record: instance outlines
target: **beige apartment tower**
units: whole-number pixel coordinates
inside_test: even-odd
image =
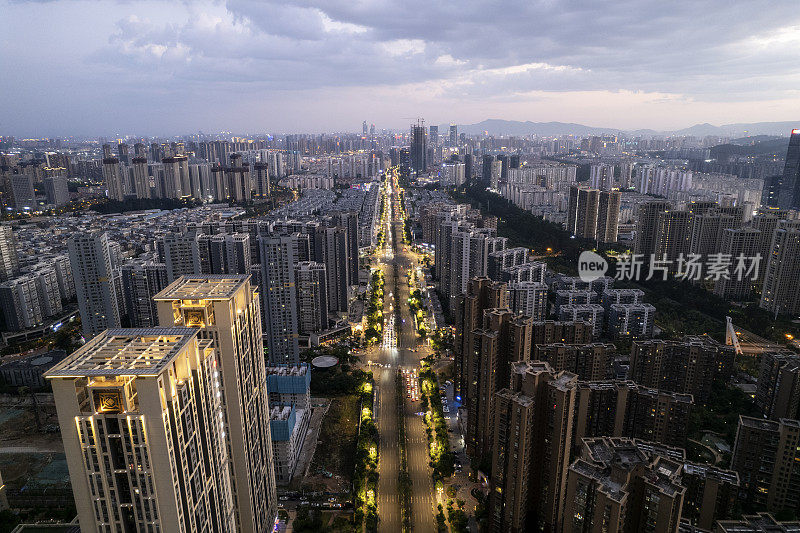
[[[213,341],[220,363],[221,397],[227,431],[225,443],[231,462],[231,476],[238,530],[244,533],[272,531],[277,513],[276,485],[270,432],[268,398],[258,292],[250,285],[250,275],[204,275],[180,277],[154,297],[157,307],[159,324],[195,328],[199,329],[197,337]]]
[[[46,373],[52,385],[81,531],[86,532],[155,532],[234,531],[236,527],[223,415],[220,399],[219,360],[212,341],[200,338],[196,329],[177,328],[116,329],[104,331]]]

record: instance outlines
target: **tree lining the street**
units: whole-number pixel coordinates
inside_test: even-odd
[[[354,523],[358,528],[363,523],[366,531],[376,531],[378,522],[377,505],[378,477],[379,479],[378,466],[379,458],[378,454],[379,436],[377,427],[374,420],[372,408],[374,404],[374,384],[371,380],[364,382],[361,388],[361,405],[359,429],[355,453],[355,467],[353,480]]]
[[[439,384],[435,373],[426,362],[419,374],[420,389],[422,393],[422,409],[425,414],[424,419],[429,445],[430,465],[433,470],[432,475],[434,484],[442,482],[454,474],[454,461],[455,457],[450,449],[449,438],[441,401],[439,397]]]
[[[369,344],[374,343],[380,340],[383,330],[384,325],[383,306],[383,301],[385,281],[383,272],[380,270],[375,270],[372,274],[370,283],[369,300],[367,307],[367,326],[365,330],[365,341]]]

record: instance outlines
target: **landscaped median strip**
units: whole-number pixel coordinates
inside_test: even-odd
[[[412,486],[411,479],[407,469],[407,457],[403,392],[404,386],[402,374],[399,369],[396,376],[396,384],[398,416],[398,439],[399,445],[400,467],[398,478],[399,493],[401,500],[402,522],[402,528],[403,532],[411,532],[412,516],[411,496]]]
[[[417,286],[416,274],[415,274],[413,269],[410,269],[407,275],[409,291],[409,296],[408,301],[411,315],[414,320],[417,333],[420,337],[425,338],[427,334],[427,331],[425,325],[425,311],[422,302],[422,295],[420,290]]]
[[[432,469],[432,477],[436,491],[435,510],[434,508],[438,531],[446,531],[446,525],[444,525],[444,512],[438,501],[444,492],[444,480],[454,474],[454,457],[449,448],[449,441],[446,423],[443,413],[441,401],[439,397],[439,387],[436,375],[427,363],[423,362],[423,368],[419,375],[419,381],[422,398],[422,407],[424,414],[424,420],[429,448],[430,465]]]
[[[376,342],[381,339],[384,323],[383,303],[384,289],[384,273],[380,270],[375,270],[372,274],[370,285],[370,292],[369,301],[367,309],[367,326],[365,330],[365,339],[368,344]]]
[[[369,532],[376,531],[378,522],[377,505],[378,467],[378,432],[373,417],[373,411],[375,394],[372,379],[362,383],[361,392],[361,409],[356,454],[356,463],[353,482],[354,504],[354,523],[359,532],[364,528]]]

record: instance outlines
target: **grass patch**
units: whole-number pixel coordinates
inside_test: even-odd
[[[315,473],[325,471],[341,476],[351,482],[355,465],[355,456],[353,452],[355,448],[360,414],[359,409],[359,394],[350,394],[333,397],[328,411],[323,418],[322,425],[317,446],[312,462],[311,472]]]

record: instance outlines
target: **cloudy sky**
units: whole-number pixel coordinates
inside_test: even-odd
[[[423,116],[429,123],[473,123],[487,118],[573,122],[606,127],[672,129],[694,124],[792,120],[800,118],[800,10],[796,0],[301,0],[160,1],[0,0],[0,135],[143,135],[222,131],[248,132],[357,131],[363,119],[381,128],[405,128],[411,117]]]

